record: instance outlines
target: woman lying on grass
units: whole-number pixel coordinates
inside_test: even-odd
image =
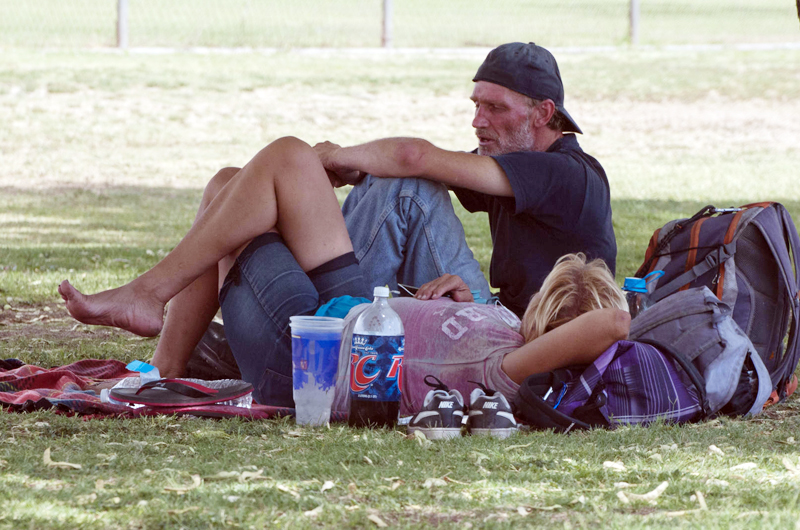
[[[361,273],[328,175],[313,148],[294,138],[283,138],[262,149],[243,169],[229,168],[220,171],[207,185],[195,222],[181,242],[156,266],[124,286],[92,295],[83,295],[65,280],[58,289],[71,315],[83,323],[118,327],[143,336],[161,335],[152,361],[163,377],[180,377],[192,352],[220,306],[227,338],[244,379],[254,385],[254,400],[263,404],[292,406],[290,315],[312,314],[322,304],[341,295],[371,297],[371,290]],[[532,299],[522,323],[505,308],[446,300],[428,301],[409,299],[392,302],[405,323],[406,343],[401,414],[418,410],[428,389],[421,378],[432,373],[453,388],[467,393],[467,380],[477,381],[510,397],[526,376],[569,365],[589,363],[613,343],[627,337],[630,321],[622,294],[602,261],[586,263],[582,255],[564,257],[545,281],[541,292]],[[418,291],[417,298],[428,298],[433,288],[428,284]],[[164,308],[169,301],[170,307],[164,322]]]

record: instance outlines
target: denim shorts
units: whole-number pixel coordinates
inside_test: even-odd
[[[226,336],[244,380],[252,384],[254,388],[253,399],[260,404],[293,407],[292,388],[291,335],[289,325],[289,316],[313,314],[320,305],[335,297],[346,295],[370,297],[370,289],[355,259],[341,261],[348,255],[337,258],[307,273],[301,268],[279,234],[267,233],[254,239],[239,256],[224,281],[219,296]],[[337,262],[346,264],[338,267]]]

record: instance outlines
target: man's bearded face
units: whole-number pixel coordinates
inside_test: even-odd
[[[489,82],[477,81],[471,98],[475,104],[475,116],[472,123],[479,141],[478,154],[483,155],[497,155],[520,151],[534,151],[535,135],[532,127],[533,111],[529,98],[504,87]]]

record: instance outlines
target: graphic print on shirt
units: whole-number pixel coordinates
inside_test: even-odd
[[[455,314],[444,321],[441,327],[442,331],[452,340],[458,340],[469,330],[468,326],[469,322],[479,322],[487,317],[481,314],[475,307],[467,307],[456,312]]]

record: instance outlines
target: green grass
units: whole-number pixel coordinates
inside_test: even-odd
[[[380,0],[296,0],[289,2],[274,0],[177,0],[169,2],[153,0],[131,0],[129,10],[130,46],[193,46],[252,47],[380,47],[382,15]],[[393,39],[396,47],[490,47],[506,41],[534,41],[547,46],[588,46],[625,44],[628,40],[628,0],[574,0],[566,3],[558,0],[496,0],[490,4],[476,0],[429,2],[421,0],[393,1]],[[676,44],[762,42],[798,42],[798,15],[790,0],[707,0],[700,2],[685,0],[642,0],[640,43],[653,45]],[[27,0],[23,2],[0,0],[0,46],[108,47],[116,45],[116,2],[105,0]]]
[[[467,438],[428,446],[394,431],[363,431],[335,425],[330,429],[300,429],[290,420],[255,422],[178,419],[85,420],[43,412],[0,415],[0,528],[335,527],[378,528],[371,515],[395,527],[620,527],[785,528],[795,524],[800,492],[797,400],[791,400],[758,419],[571,434],[525,433],[504,442]],[[0,51],[0,236],[0,309],[0,354],[51,367],[85,358],[148,359],[157,340],[75,324],[58,303],[55,286],[66,277],[88,292],[113,287],[138,275],[171,250],[190,225],[205,182],[219,167],[242,164],[267,142],[292,133],[312,143],[329,138],[345,145],[391,135],[423,136],[451,150],[472,148],[470,79],[482,56],[349,55],[307,56],[293,53],[228,55],[154,55],[53,51]],[[569,110],[586,132],[580,143],[603,163],[611,180],[615,228],[619,244],[618,279],[636,271],[652,231],[670,219],[690,215],[709,202],[725,206],[770,199],[785,203],[796,220],[800,218],[800,192],[796,184],[800,103],[800,51],[677,52],[663,51],[559,54]],[[467,214],[457,206],[471,245],[485,268],[492,252],[485,216]],[[665,481],[670,484],[656,502],[621,502],[617,492],[647,493]],[[49,446],[53,460],[81,464],[81,470],[46,467],[41,458]],[[204,478],[201,486],[191,489],[193,474]],[[604,462],[623,462],[624,471],[605,466]],[[213,479],[226,470],[239,475]],[[700,510],[699,491],[709,510]]]
[[[211,421],[164,417],[151,419],[83,421],[44,413],[0,416],[5,435],[0,450],[4,470],[0,495],[5,508],[0,520],[2,527],[69,528],[205,528],[277,526],[283,528],[337,527],[372,528],[371,515],[392,526],[423,529],[437,524],[446,528],[472,528],[601,526],[614,528],[733,527],[785,528],[794,524],[800,487],[792,467],[798,464],[796,404],[783,409],[785,420],[723,421],[683,427],[626,428],[563,436],[546,433],[521,434],[504,441],[470,438],[424,445],[395,431],[365,431],[340,426],[298,429],[290,419],[263,422]],[[635,500],[625,504],[616,492],[643,494],[666,481],[669,487],[655,502]],[[50,447],[52,460],[82,465],[80,470],[46,467],[41,456]],[[699,491],[709,509],[700,510]],[[194,488],[193,474],[203,481]]]
[[[72,275],[79,281],[90,277],[87,287],[95,289],[103,285],[128,281],[151,267],[175,245],[175,233],[185,233],[190,226],[200,195],[197,190],[161,189],[127,187],[108,191],[74,188],[50,189],[47,194],[26,192],[8,188],[4,189],[3,211],[0,215],[0,223],[5,234],[0,269],[5,280],[0,285],[0,294],[31,302],[52,299],[55,287],[66,275]]]

